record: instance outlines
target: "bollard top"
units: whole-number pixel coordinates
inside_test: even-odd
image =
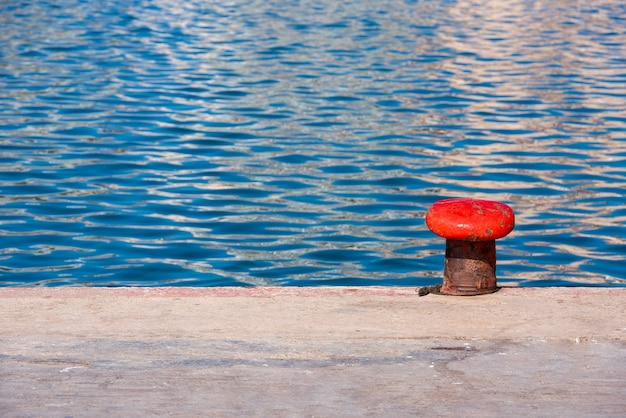
[[[430,207],[426,214],[426,224],[432,232],[447,239],[470,241],[489,241],[498,239],[507,235],[513,230],[515,222],[513,210],[506,204],[495,201],[466,198],[454,198],[437,201]]]

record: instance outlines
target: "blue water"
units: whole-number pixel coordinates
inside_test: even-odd
[[[512,234],[498,242],[498,283],[523,286],[570,285],[626,286],[626,7],[621,0],[586,1],[384,0],[343,1],[215,0],[55,0],[31,2],[6,0],[0,3],[0,280],[2,286],[313,285],[427,285],[441,282],[444,241],[425,228],[424,213],[435,200],[456,196],[501,200],[514,208],[518,224]]]

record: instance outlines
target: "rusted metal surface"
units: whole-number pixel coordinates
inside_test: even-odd
[[[443,284],[439,293],[451,295],[475,295],[492,293],[498,290],[495,273],[496,261],[495,241],[479,241],[475,242],[447,239],[446,244],[446,252],[444,264],[444,271]]]

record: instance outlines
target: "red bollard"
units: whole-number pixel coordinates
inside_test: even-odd
[[[515,222],[513,210],[504,203],[493,201],[462,198],[440,200],[434,203],[426,213],[426,224],[432,232],[446,239],[446,248],[443,283],[439,293],[450,295],[476,295],[494,292],[498,290],[495,273],[496,261],[495,240],[504,237],[513,230]]]

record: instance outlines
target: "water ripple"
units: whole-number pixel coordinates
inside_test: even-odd
[[[259,285],[424,285],[440,282],[444,242],[425,228],[423,214],[434,201],[456,195],[506,201],[518,216],[515,231],[499,243],[498,275],[500,283],[514,285],[626,285],[623,263],[626,258],[626,53],[626,7],[616,0],[590,4],[576,0],[557,2],[517,0],[508,3],[472,0],[417,2],[369,1],[313,1],[289,2],[246,0],[219,2],[148,0],[85,2],[77,0],[50,0],[32,3],[8,1],[0,4],[0,85],[4,94],[0,98],[0,284],[52,286]]]

